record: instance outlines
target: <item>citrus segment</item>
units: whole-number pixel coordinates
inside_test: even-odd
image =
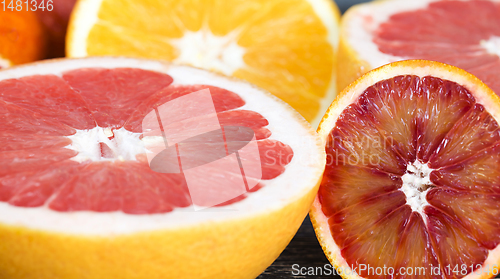
[[[359,164],[365,166],[375,166],[384,171],[391,173],[400,174],[404,172],[405,167],[404,162],[399,154],[395,151],[387,151],[386,147],[392,143],[386,140],[374,124],[373,119],[362,117],[365,113],[361,105],[355,104],[346,109],[345,114],[342,115],[343,121],[339,122],[338,129],[334,130],[328,139],[327,146],[330,149],[335,149],[337,153],[327,153],[329,159],[334,163],[355,165]]]
[[[389,217],[391,213],[397,212],[401,212],[400,208],[405,205],[405,197],[403,193],[399,192],[394,192],[383,195],[380,195],[361,202],[350,207],[344,208],[330,218],[330,224],[332,232],[336,237],[336,240],[339,245],[348,251],[355,252],[360,248],[358,242],[364,243],[363,238],[365,233],[374,228],[379,226],[375,225]],[[369,253],[366,249],[361,256],[358,254],[354,255],[346,251],[346,255],[354,257],[354,261],[358,256],[366,257],[373,253],[381,253],[376,248]],[[367,211],[351,210],[359,206],[363,207]],[[409,212],[405,218],[395,218],[404,220],[409,217]]]
[[[430,158],[430,166],[436,168],[456,164],[465,159],[478,152],[491,146],[500,140],[500,134],[498,122],[486,111],[482,105],[477,104],[467,112],[463,116],[460,120],[456,122],[453,128],[443,140],[434,154]],[[451,135],[463,135],[459,139]]]
[[[356,79],[359,75],[372,69],[394,61],[409,59],[423,59],[442,62],[462,68],[477,76],[496,92],[500,92],[500,84],[496,78],[500,73],[500,30],[498,22],[498,16],[500,9],[500,4],[497,0],[459,1],[428,0],[409,3],[403,0],[391,0],[371,3],[357,6],[349,10],[343,20],[341,40],[345,48],[340,47],[339,59],[344,60],[338,63],[351,68],[339,80],[339,87],[343,88]],[[354,61],[358,64],[349,64]]]
[[[470,158],[463,161],[463,164],[459,164],[445,167],[435,171],[431,175],[434,182],[438,185],[450,187],[459,191],[464,190],[468,192],[487,193],[500,193],[500,188],[498,182],[499,177],[496,174],[500,151],[499,146],[496,145],[492,147],[482,150]],[[481,172],[484,176],[474,176],[473,174]]]
[[[500,226],[495,218],[499,215],[499,210],[496,205],[500,199],[500,195],[491,195],[457,191],[448,189],[444,190],[439,190],[429,191],[428,199],[430,204],[450,216],[455,216],[455,221],[459,222],[482,246],[488,249],[494,249],[500,241],[500,237],[498,233]],[[484,207],[491,208],[488,212],[484,210]]]
[[[2,135],[8,137],[12,133],[19,134],[23,133],[27,134],[50,135],[56,135],[60,136],[73,134],[75,131],[74,129],[57,121],[44,119],[41,114],[38,114],[0,100],[0,110],[2,117],[2,121],[3,128]]]
[[[67,181],[49,205],[49,208],[59,211],[74,211],[89,210],[98,212],[121,211],[130,214],[140,214],[170,212],[176,208],[189,206],[192,202],[183,176],[179,174],[163,174],[152,171],[149,167],[139,163],[122,163],[118,162],[111,164],[102,162],[85,166],[74,176]],[[169,185],[169,187],[162,187],[162,185]],[[145,188],[140,185],[147,185]]]
[[[142,133],[142,122],[145,116],[149,113],[152,108],[156,108],[161,105],[173,99],[204,89],[209,89],[211,94],[215,110],[222,115],[222,118],[227,119],[227,113],[245,113],[241,110],[235,111],[232,110],[241,107],[246,103],[234,93],[224,89],[206,85],[203,86],[197,85],[182,86],[178,85],[172,85],[144,100],[132,114],[125,124],[125,129],[135,132]],[[250,121],[256,125],[260,121],[253,121],[262,118],[258,115],[254,115]],[[179,117],[188,118],[186,114],[179,114]],[[267,125],[269,123],[265,122],[262,127]],[[238,118],[230,118],[234,120]]]
[[[67,138],[60,137],[54,136],[49,136],[37,135],[37,140],[35,141],[32,140],[33,135],[15,133],[15,136],[8,132],[0,134],[0,141],[4,144],[0,148],[0,152],[2,151],[21,150],[36,149],[55,148],[64,147],[70,144],[72,142]]]
[[[0,191],[2,192],[0,199],[4,202],[8,202],[15,206],[26,207],[39,207],[44,205],[49,197],[57,190],[58,186],[64,183],[78,172],[78,168],[76,163],[67,161],[63,163],[55,163],[42,166],[38,165],[22,172],[14,172],[3,177],[0,183],[2,186]],[[22,186],[19,186],[20,182],[22,182]]]
[[[412,210],[407,207],[405,207],[400,210],[396,210],[387,212],[387,216],[380,218],[375,226],[368,228],[368,230],[362,232],[356,241],[347,245],[344,249],[348,262],[357,262],[364,263],[371,266],[383,267],[385,263],[394,259],[394,256],[397,252],[401,234],[404,230],[404,226],[408,221]],[[365,277],[369,277],[369,272],[361,270],[358,275]],[[360,245],[361,242],[365,245]],[[404,196],[403,198],[403,205],[404,203]]]
[[[397,246],[398,248],[396,253],[395,264],[395,268],[398,269],[410,267],[426,267],[433,266],[438,267],[439,263],[435,256],[435,252],[428,232],[422,216],[417,213],[413,212],[408,220],[408,222],[401,234],[401,237]],[[404,278],[422,278],[422,274],[414,274],[413,270],[405,273],[413,273],[411,274],[406,274]],[[426,278],[444,278],[439,274],[429,274]],[[408,247],[408,249],[400,249],[399,247]]]
[[[383,172],[379,170],[346,164],[340,163],[343,166],[333,169],[327,169],[323,180],[328,179],[328,183],[334,186],[329,189],[321,187],[319,197],[322,203],[331,204],[331,208],[324,208],[325,215],[330,216],[344,208],[358,204],[373,197],[369,191],[376,189],[377,193],[388,193],[396,191],[401,184],[401,178],[391,174]],[[335,164],[331,161],[327,161],[328,164]]]
[[[95,127],[95,122],[91,115],[88,107],[85,103],[81,95],[77,94],[64,80],[59,77],[52,75],[42,75],[16,79],[5,80],[0,82],[0,97],[2,101],[41,115],[43,120],[57,121],[61,124],[67,125],[76,129],[89,129]]]
[[[429,224],[428,228],[432,241],[436,251],[436,256],[443,267],[442,274],[449,278],[462,278],[466,275],[480,268],[487,258],[488,254],[488,249],[480,244],[479,240],[475,239],[463,226],[435,207],[429,207],[425,209]],[[463,265],[471,267],[465,274],[458,274],[452,270],[456,267],[462,268]],[[447,266],[452,267],[447,270]],[[499,244],[496,242],[495,247]]]
[[[478,269],[485,277],[495,272],[485,262],[498,264],[500,260],[493,251],[500,245],[499,207],[497,154],[499,142],[498,127],[500,101],[491,90],[471,75],[457,68],[435,62],[410,60],[388,65],[368,73],[346,89],[333,104],[320,125],[319,132],[326,144],[327,166],[311,215],[316,232],[325,251],[332,263],[363,278],[472,278]],[[390,267],[395,273],[371,272],[366,267],[379,268]],[[408,271],[419,273],[404,274]]]
[[[0,175],[4,175],[17,172],[45,166],[68,159],[76,155],[74,151],[62,148],[49,148],[45,149],[31,150],[21,151],[17,150],[11,151],[5,151],[0,154],[1,159],[2,170],[0,171]]]
[[[84,69],[72,71],[63,74],[63,78],[71,88],[81,96],[85,101],[94,118],[97,125],[101,127],[122,127],[127,119],[139,104],[152,95],[163,89],[172,83],[172,78],[167,75],[138,69],[124,69]],[[99,96],[96,92],[100,92]]]
[[[474,99],[469,92],[457,84],[453,83],[445,82],[439,79],[433,78],[424,78],[427,85],[432,91],[439,90],[448,86],[451,90],[441,90],[438,94],[434,94],[427,97],[425,105],[429,108],[423,112],[423,116],[417,126],[420,130],[419,135],[417,157],[425,161],[432,155],[449,132],[461,118],[468,119],[463,115],[471,109],[474,103]],[[423,91],[424,95],[427,92]]]
[[[331,101],[335,94],[334,81],[335,52],[337,45],[337,23],[339,16],[338,11],[331,1],[321,0],[265,1],[259,0],[245,1],[159,1],[85,0],[78,3],[70,24],[67,42],[68,46],[67,54],[71,57],[81,57],[91,55],[118,55],[162,59],[212,70],[241,78],[266,89],[280,98],[288,102],[308,120],[317,121],[325,108],[325,104]]]

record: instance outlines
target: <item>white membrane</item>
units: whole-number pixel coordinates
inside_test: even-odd
[[[201,68],[214,70],[230,76],[238,69],[245,67],[245,63],[243,57],[246,51],[243,47],[239,46],[236,41],[237,34],[233,33],[222,36],[216,36],[207,28],[203,28],[199,31],[194,32],[186,30],[182,38],[168,40],[172,45],[177,48],[180,54],[174,61],[175,63],[186,64]]]
[[[495,36],[491,36],[488,40],[482,40],[480,43],[483,48],[486,49],[487,52],[491,54],[496,55],[500,57],[500,37]]]
[[[283,174],[272,180],[263,181],[264,187],[255,193],[250,193],[247,198],[228,207],[214,208],[204,211],[195,212],[193,207],[176,209],[169,213],[146,215],[129,215],[121,212],[101,213],[84,211],[74,212],[58,212],[45,208],[26,208],[13,206],[0,201],[0,224],[19,226],[56,232],[84,235],[105,235],[127,234],[143,231],[178,228],[203,223],[223,221],[269,213],[295,201],[315,186],[323,171],[321,167],[325,162],[324,148],[308,123],[286,104],[272,95],[245,82],[186,66],[175,66],[155,61],[123,58],[102,58],[92,58],[64,60],[53,60],[32,65],[15,67],[8,70],[0,71],[0,80],[38,74],[60,74],[65,71],[86,67],[100,67],[105,68],[132,67],[158,71],[172,75],[175,84],[203,84],[217,86],[237,93],[247,102],[241,109],[248,109],[259,113],[269,120],[268,129],[272,131],[271,138],[282,142],[290,146],[294,152],[293,158]]]
[[[71,159],[78,162],[83,162],[88,160],[95,161],[111,161],[118,160],[122,161],[129,160],[136,160],[136,155],[145,153],[146,151],[144,145],[140,139],[141,133],[133,133],[122,128],[113,131],[109,128],[96,127],[89,130],[77,130],[76,134],[67,137],[73,142],[67,148],[78,152],[78,155]],[[100,143],[104,143],[109,147],[113,154],[113,158],[106,158],[102,157]]]
[[[418,212],[422,216],[426,216],[423,211],[423,208],[428,204],[426,196],[432,184],[430,180],[430,175],[433,170],[429,168],[427,164],[424,164],[417,160],[412,164],[408,164],[406,173],[402,177],[403,184],[400,190],[405,194],[406,198],[407,204],[411,206],[412,210]],[[426,221],[427,221],[427,218],[422,218]]]

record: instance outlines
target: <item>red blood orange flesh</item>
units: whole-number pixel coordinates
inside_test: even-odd
[[[321,243],[330,260],[344,271],[351,270],[354,278],[472,278],[478,274],[485,278],[499,271],[492,266],[499,263],[500,225],[500,193],[496,180],[499,174],[497,160],[500,143],[499,115],[500,103],[492,91],[472,76],[457,68],[434,62],[411,60],[391,64],[368,73],[344,91],[330,109],[320,126],[320,133],[326,141],[327,165],[317,198],[311,213]],[[377,268],[390,267],[393,271],[375,273],[363,267]],[[409,275],[410,270],[419,274]]]

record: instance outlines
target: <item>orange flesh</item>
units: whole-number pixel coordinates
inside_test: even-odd
[[[333,237],[349,267],[359,268],[361,264],[373,267],[391,267],[395,269],[394,277],[387,274],[378,275],[358,270],[360,276],[367,278],[461,278],[475,270],[485,261],[489,251],[500,243],[500,167],[500,130],[497,122],[472,95],[467,89],[453,82],[433,77],[399,76],[378,83],[366,89],[357,100],[342,112],[328,138],[327,148],[327,166],[318,196],[324,213],[328,220]],[[412,199],[403,189],[404,182],[407,177],[413,175],[410,166],[417,164],[427,165],[432,171],[429,175],[430,181],[415,191],[426,192],[422,209],[414,208]],[[410,276],[397,274],[400,267],[424,267],[424,273]],[[440,273],[431,273],[431,267],[440,267]],[[466,270],[462,272],[461,265],[467,265]],[[458,265],[459,272],[452,270]]]

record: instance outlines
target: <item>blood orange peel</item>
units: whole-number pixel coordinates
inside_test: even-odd
[[[186,66],[175,66],[155,61],[121,58],[89,58],[72,60],[60,59],[0,70],[0,102],[3,121],[1,136],[5,140],[0,152],[0,219],[0,274],[2,278],[214,278],[253,278],[270,265],[293,237],[314,198],[323,169],[324,155],[317,137],[305,120],[277,98],[245,82]],[[202,89],[209,89],[221,125],[249,127],[255,131],[262,164],[262,177],[257,188],[237,198],[201,212],[194,211],[195,201],[191,199],[182,174],[154,173],[147,164],[146,153],[152,137],[141,136],[141,121],[150,111],[168,101]],[[234,176],[223,170],[214,170],[219,176]]]
[[[321,187],[309,214],[321,245],[330,262],[341,271],[343,278],[408,278],[398,272],[399,268],[425,268],[425,273],[411,278],[490,278],[500,262],[500,228],[497,221],[500,213],[498,206],[499,192],[496,182],[497,151],[500,140],[498,121],[500,117],[500,101],[497,95],[477,78],[461,69],[440,63],[421,60],[411,60],[392,63],[369,72],[343,90],[329,109],[317,130],[326,147],[327,163]],[[393,267],[394,274],[368,274],[366,270],[359,272],[359,265],[375,267]],[[465,274],[455,274],[453,268],[467,266]],[[430,267],[437,267],[441,275],[431,275]]]
[[[475,75],[496,92],[500,90],[496,77],[500,72],[499,42],[500,32],[498,21],[498,17],[500,13],[500,2],[496,0],[463,1],[424,0],[420,1],[386,0],[356,5],[349,9],[342,18],[340,37],[338,69],[342,69],[339,73],[337,83],[340,90],[360,76],[370,70],[391,62],[410,59],[423,59],[437,61],[459,67]]]

